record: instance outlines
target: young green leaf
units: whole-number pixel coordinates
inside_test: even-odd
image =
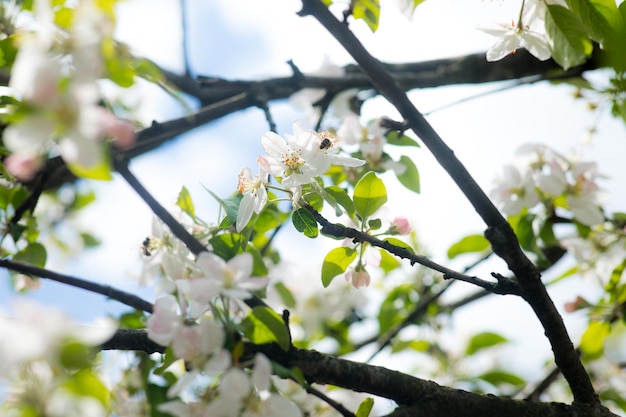
[[[604,348],[604,340],[611,332],[611,325],[607,322],[591,321],[588,326],[581,339],[580,348],[584,355],[586,357],[591,360],[599,358],[603,354]]]
[[[292,222],[295,228],[306,236],[310,238],[314,238],[318,236],[318,225],[314,217],[308,210],[304,208],[300,208],[292,214]]]
[[[452,245],[448,250],[447,255],[449,259],[452,259],[459,255],[467,253],[481,252],[485,250],[490,247],[489,241],[482,235],[474,234],[476,235],[469,235],[464,237],[460,240]]]
[[[366,218],[374,213],[387,202],[387,195],[385,186],[382,180],[377,177],[374,172],[370,171],[359,180],[354,189],[354,198],[353,198],[356,211],[362,218]]]
[[[275,290],[276,290],[285,306],[288,308],[293,309],[296,305],[296,300],[293,294],[285,284],[281,282],[276,282],[274,285]]]
[[[258,306],[253,308],[244,321],[244,333],[254,344],[262,344],[276,342],[283,350],[287,351],[290,346],[290,337],[286,326],[283,320],[276,312],[265,306]]]
[[[47,252],[44,246],[39,243],[31,243],[13,256],[13,260],[19,262],[31,264],[42,268],[44,267],[47,259]]]
[[[178,195],[177,202],[176,200],[176,205],[193,219],[195,218],[195,208],[190,194],[187,188],[184,185]]]
[[[322,281],[324,288],[328,287],[334,278],[338,275],[346,271],[347,267],[350,265],[357,255],[357,251],[351,248],[342,246],[331,250],[324,259],[322,267]]]
[[[329,195],[335,199],[335,201],[345,209],[348,215],[352,216],[354,214],[355,210],[354,204],[352,200],[345,190],[338,186],[333,185],[325,188],[324,189]]]
[[[378,28],[380,15],[380,7],[379,0],[356,0],[352,2],[353,7],[353,11],[352,13],[354,18],[364,20],[372,32],[376,32]]]
[[[470,356],[483,349],[495,346],[503,343],[507,343],[508,339],[496,333],[490,332],[483,332],[476,335],[470,340],[466,349],[466,355]]]
[[[526,382],[524,379],[514,374],[504,371],[498,370],[494,370],[481,374],[477,378],[487,382],[496,387],[505,384],[515,386],[523,386]]]
[[[370,397],[367,397],[361,402],[356,411],[355,414],[356,417],[368,417],[373,407],[374,403],[374,399]]]
[[[396,174],[398,181],[408,189],[416,193],[420,193],[420,177],[419,172],[416,166],[408,156],[404,155],[400,157],[399,163],[405,167],[405,171],[400,174]]]
[[[385,135],[388,144],[396,146],[405,146],[420,147],[419,143],[413,139],[406,135],[402,135],[395,131],[391,131]]]

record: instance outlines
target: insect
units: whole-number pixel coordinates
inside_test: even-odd
[[[322,139],[320,143],[319,149],[322,150],[326,150],[333,146],[334,144],[334,139],[333,135],[329,132],[323,132],[319,134]]]
[[[152,249],[153,251],[151,239],[150,237],[146,237],[142,243],[141,250],[143,254],[144,255],[148,257],[152,255]]]

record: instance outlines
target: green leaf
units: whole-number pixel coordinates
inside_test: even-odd
[[[372,220],[368,220],[367,225],[368,223],[368,228],[372,231],[374,231],[379,230],[382,226],[382,220],[380,219],[370,219]]]
[[[292,293],[284,283],[280,282],[276,282],[274,285],[275,290],[277,291],[282,301],[286,307],[292,309],[296,307],[296,300]]]
[[[107,181],[112,179],[111,172],[111,168],[110,161],[108,157],[104,156],[99,162],[92,166],[88,167],[83,166],[75,163],[71,163],[67,162],[67,165],[71,172],[78,177],[88,179],[100,180]]]
[[[505,384],[516,386],[523,386],[526,382],[524,379],[514,374],[504,371],[498,370],[494,370],[477,376],[477,378],[485,381],[496,387],[500,385]]]
[[[26,247],[22,250],[17,253],[13,256],[13,260],[18,262],[27,263],[42,268],[44,267],[47,259],[47,252],[44,246],[39,243],[31,243]]]
[[[300,208],[292,214],[292,222],[295,228],[306,236],[310,238],[316,238],[319,232],[317,222],[313,216],[308,210],[304,208]]]
[[[243,252],[243,246],[246,242],[245,238],[239,234],[226,233],[217,235],[210,239],[209,242],[212,248],[213,253],[227,261],[229,260],[238,254]]]
[[[373,171],[370,171],[359,180],[354,189],[354,203],[356,211],[363,219],[367,218],[374,213],[387,202],[387,195],[385,186],[382,180],[377,177]]]
[[[388,237],[382,240],[395,246],[406,249],[408,251],[413,254],[415,253],[414,249],[408,244],[405,242],[399,239],[392,237]]]
[[[75,340],[69,340],[62,345],[59,354],[60,363],[66,368],[71,369],[86,369],[90,367],[98,352],[93,348],[86,345]]]
[[[289,333],[283,319],[275,312],[271,309],[265,306],[258,306],[253,308],[244,321],[244,334],[255,344],[262,344],[275,342],[285,351],[289,351],[290,343]]]
[[[615,0],[566,0],[572,12],[578,16],[586,27],[588,32],[593,40],[604,46],[605,40],[614,34],[619,33],[622,20],[618,9]]]
[[[380,15],[380,7],[379,0],[354,0],[352,4],[353,4],[353,9],[352,14],[354,18],[364,20],[372,32],[376,32],[378,28]]]
[[[406,135],[402,135],[396,131],[391,131],[386,134],[387,143],[391,145],[398,146],[407,146],[420,147],[419,143],[413,139]]]
[[[99,401],[102,405],[106,407],[110,400],[110,393],[102,382],[95,374],[92,370],[87,369],[83,369],[76,372],[63,384],[66,389],[75,394],[81,396],[86,396],[94,398]]]
[[[396,257],[392,255],[386,250],[380,249],[379,251],[381,258],[379,266],[384,272],[388,273],[396,269],[400,265],[400,261]]]
[[[546,31],[552,42],[552,56],[554,60],[566,70],[572,67],[583,63],[585,59],[592,51],[593,47],[586,30],[579,17],[569,10],[559,5],[547,5],[546,20]]]
[[[345,190],[338,186],[333,185],[325,188],[324,189],[329,195],[335,199],[335,201],[345,209],[348,215],[352,216],[354,214],[355,210],[354,204],[352,200]]]
[[[331,250],[324,259],[322,267],[322,283],[325,288],[329,286],[333,279],[338,275],[345,272],[347,268],[355,258],[357,254],[357,250],[343,246]]]
[[[611,333],[611,325],[607,322],[591,321],[588,326],[581,339],[580,348],[586,358],[591,359],[596,359],[603,355],[603,347],[605,338]]]
[[[476,335],[470,340],[466,349],[466,355],[470,356],[483,349],[495,346],[503,343],[507,343],[508,339],[496,333],[490,332],[483,332]]]
[[[420,193],[420,177],[419,172],[416,166],[411,159],[407,156],[403,155],[398,162],[403,165],[406,169],[400,174],[396,174],[398,181],[408,189],[416,193]]]
[[[98,246],[102,243],[101,242],[98,238],[91,234],[86,232],[81,232],[80,236],[83,242],[83,245],[87,248],[93,248]]]
[[[370,397],[367,397],[361,402],[356,411],[355,414],[356,417],[368,417],[373,407],[374,403],[374,399]]]
[[[467,253],[482,252],[489,248],[490,244],[488,240],[482,235],[475,234],[463,237],[463,238],[449,247],[447,254],[448,258],[452,259],[459,255]]]
[[[195,219],[195,208],[190,194],[187,188],[183,186],[177,197],[176,205],[193,219]]]

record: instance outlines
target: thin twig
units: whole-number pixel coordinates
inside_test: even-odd
[[[38,277],[47,279],[79,288],[108,297],[128,306],[151,314],[153,310],[152,304],[135,295],[112,287],[108,285],[104,285],[92,282],[79,278],[55,272],[34,266],[5,259],[0,259],[0,266],[13,271]]]
[[[310,394],[316,397],[325,402],[338,412],[345,417],[356,417],[354,413],[349,410],[340,403],[334,400],[322,392],[313,387],[309,385],[304,389]]]
[[[474,276],[469,276],[441,265],[424,256],[416,254],[402,247],[397,246],[387,241],[383,241],[366,233],[357,230],[340,224],[330,222],[318,212],[310,206],[305,206],[308,211],[313,215],[315,219],[322,227],[321,233],[339,238],[350,238],[355,242],[366,242],[374,246],[379,247],[400,258],[408,259],[412,265],[417,263],[442,273],[444,279],[454,279],[474,284],[491,292],[498,294],[514,294],[518,295],[520,291],[515,281],[504,277],[500,275],[494,275],[498,282],[487,281]]]

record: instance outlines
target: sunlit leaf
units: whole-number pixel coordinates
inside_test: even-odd
[[[289,333],[283,319],[275,312],[269,308],[264,306],[258,306],[253,308],[244,321],[244,331],[247,337],[255,344],[262,344],[274,342],[278,344],[283,350],[287,351],[290,346],[290,342]]]
[[[285,284],[281,282],[276,282],[274,285],[274,289],[276,290],[285,306],[288,308],[292,308],[296,307],[296,300],[293,294]]]
[[[334,198],[336,202],[344,208],[349,215],[354,215],[355,210],[354,204],[352,200],[345,190],[338,186],[329,186],[324,189],[328,194]]]
[[[482,252],[489,248],[490,244],[488,240],[482,235],[475,234],[463,237],[463,238],[449,247],[447,254],[448,258],[452,259],[459,255],[469,253]]]
[[[44,267],[47,259],[47,252],[44,246],[39,243],[31,243],[13,256],[13,260],[19,262],[26,263],[40,267]]]
[[[382,180],[377,177],[374,172],[370,171],[359,180],[354,189],[354,198],[353,198],[356,211],[362,218],[366,218],[370,216],[374,213],[387,202],[387,195],[386,188]]]
[[[372,32],[376,32],[378,28],[380,15],[380,7],[379,0],[356,0],[352,1],[353,9],[352,15],[357,19],[361,19],[364,20]]]
[[[396,131],[392,131],[387,133],[385,137],[387,139],[387,143],[391,145],[400,146],[405,146],[420,147],[419,143],[413,139],[406,135],[401,135]]]
[[[466,355],[470,356],[481,350],[501,344],[508,342],[508,339],[499,334],[491,332],[482,332],[472,337],[472,339],[470,340],[466,349]]]
[[[584,355],[589,359],[594,359],[599,358],[602,354],[604,349],[603,348],[605,338],[610,334],[611,326],[609,322],[591,321],[588,326],[581,339],[580,348]]]
[[[476,377],[489,383],[494,386],[498,386],[504,384],[515,386],[520,386],[525,384],[526,382],[524,379],[514,374],[505,371],[499,370],[493,370],[480,375]]]
[[[193,203],[192,198],[187,188],[183,186],[177,197],[176,205],[184,212],[189,215],[192,219],[195,218],[195,208]]]
[[[559,5],[552,5],[548,4],[545,21],[547,34],[553,43],[552,54],[553,59],[566,70],[572,67],[583,63],[585,59],[592,51],[592,44],[589,38],[586,30],[579,17],[569,10]]]
[[[355,413],[355,417],[368,417],[373,407],[374,403],[374,399],[370,397],[367,397],[360,403]]]
[[[329,286],[333,279],[338,275],[345,272],[347,268],[355,258],[357,254],[356,250],[352,248],[342,246],[331,250],[324,259],[322,267],[322,283],[325,288]]]

